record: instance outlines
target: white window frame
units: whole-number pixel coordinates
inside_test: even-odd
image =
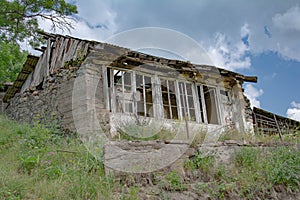
[[[168,103],[168,107],[170,114],[170,118],[174,120],[173,115],[172,106],[170,100],[169,85],[169,81],[173,81],[174,83],[177,108],[177,115],[179,120],[185,119],[184,113],[183,109],[185,109],[188,121],[194,121],[198,123],[203,123],[208,124],[206,103],[205,98],[203,86],[215,89],[214,95],[216,110],[217,114],[216,114],[218,123],[216,124],[220,125],[224,123],[222,116],[223,114],[221,105],[222,103],[220,99],[220,88],[215,86],[198,83],[195,83],[183,80],[176,80],[158,76],[132,71],[133,70],[121,69],[116,67],[112,67],[103,67],[102,71],[103,73],[103,83],[105,87],[105,91],[108,91],[104,95],[106,99],[106,108],[113,113],[117,113],[116,106],[117,101],[116,98],[116,93],[114,83],[114,76],[113,71],[116,70],[121,71],[122,75],[122,81],[121,79],[123,97],[122,102],[122,107],[123,113],[132,113],[137,115],[137,96],[136,75],[142,76],[143,98],[144,114],[138,116],[148,117],[147,104],[146,96],[145,77],[149,77],[151,81],[152,101],[152,107],[153,117],[159,119],[164,118],[164,106],[162,97],[161,80],[166,81],[167,87]],[[124,89],[124,82],[123,73],[130,73],[131,80],[132,100],[132,112],[125,112]],[[195,113],[194,111],[195,116],[191,116],[190,110],[190,106],[188,101],[187,88],[186,84],[190,84],[191,86],[194,107]],[[108,86],[108,77],[107,79],[108,70],[110,70],[110,86]],[[203,114],[201,116],[201,111],[200,107],[202,107]],[[230,91],[226,90],[229,96],[230,98]],[[195,119],[191,120],[191,117],[195,117]],[[202,96],[199,98],[198,93]],[[183,92],[183,96],[181,95]]]

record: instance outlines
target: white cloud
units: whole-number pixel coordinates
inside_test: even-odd
[[[245,87],[244,93],[246,96],[250,101],[251,107],[256,107],[260,108],[260,101],[258,99],[262,94],[263,96],[263,90],[261,89],[259,89],[250,84],[246,84]]]
[[[78,37],[103,41],[105,39],[116,33],[134,28],[149,27],[157,27],[168,28],[179,31],[190,36],[203,45],[217,65],[232,70],[247,68],[251,67],[251,61],[246,52],[257,54],[267,51],[271,51],[277,53],[286,59],[292,59],[300,61],[300,47],[299,43],[300,19],[300,13],[299,0],[276,0],[272,1],[272,7],[269,2],[263,1],[259,2],[255,1],[242,2],[237,0],[224,1],[218,0],[214,3],[208,0],[183,2],[179,0],[166,0],[160,3],[148,1],[135,1],[134,4],[123,1],[113,0],[91,0],[87,1],[79,0],[68,0],[78,5],[78,21],[75,27],[71,34]]]
[[[246,54],[250,49],[249,50],[249,45],[250,31],[248,25],[249,24],[245,24],[241,27],[240,32],[241,32],[240,39],[240,40],[236,42],[235,43],[231,41],[231,39],[224,34],[220,33],[217,33],[215,37],[215,43],[214,45],[209,47],[208,50],[208,54],[216,66],[227,69],[232,70],[248,68],[251,66],[251,59]]]
[[[279,53],[282,57],[288,60],[295,60],[300,61],[300,46],[298,41],[300,32],[300,9],[299,5],[295,5],[297,6],[293,6],[286,10],[278,13],[275,13],[272,18],[273,32],[275,37],[272,39],[273,45],[271,44],[265,45],[269,49]]]
[[[291,101],[291,108],[288,108],[287,112],[286,113],[288,118],[289,118],[300,121],[300,103],[296,103],[294,100],[292,103]]]
[[[275,26],[282,30],[287,31],[300,31],[300,8],[298,5],[294,7],[292,7],[282,14],[278,13],[272,18],[272,20]]]
[[[240,33],[241,31],[241,37],[244,38],[250,36],[250,32],[251,34],[248,23],[245,23],[241,28]]]
[[[89,0],[89,4],[88,2],[82,0],[78,0],[77,2],[71,2],[76,4],[78,8],[78,14],[73,16],[77,19],[72,23],[74,28],[75,29],[71,29],[71,32],[58,30],[55,31],[51,30],[51,21],[47,20],[43,20],[39,19],[39,24],[41,28],[48,32],[53,32],[61,34],[65,34],[70,35],[84,39],[103,41],[105,39],[115,33],[117,28],[115,22],[116,17],[116,13],[111,9],[108,1]]]
[[[294,59],[300,61],[300,46],[297,42],[299,37],[299,33],[295,33],[299,26],[299,0],[272,0],[272,7],[268,1],[245,1],[233,0],[227,1],[217,0],[214,2],[207,0],[198,1],[192,0],[187,3],[179,0],[168,0],[158,3],[155,1],[135,1],[134,5],[130,4],[125,1],[111,0],[113,10],[117,13],[116,22],[118,31],[123,31],[128,29],[153,26],[173,29],[185,33],[207,47],[206,49],[211,48],[211,53],[219,65],[225,63],[227,68],[230,62],[227,57],[221,59],[226,55],[218,51],[214,37],[218,32],[227,37],[230,36],[229,50],[235,51],[237,45],[244,48],[240,39],[247,35],[251,36],[248,41],[251,47],[251,53],[258,54],[267,51],[272,51],[278,53],[287,59]],[[249,59],[242,59],[231,63],[234,69],[243,68],[251,63]]]

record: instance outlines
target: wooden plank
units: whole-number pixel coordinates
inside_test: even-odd
[[[52,70],[59,69],[61,66],[62,68],[63,59],[64,51],[65,45],[66,47],[65,40],[63,37],[61,37],[59,50],[57,55],[56,58],[54,65],[54,69]]]
[[[173,119],[173,116],[171,102],[170,91],[169,84],[169,80],[166,80],[167,87],[167,91],[168,103],[169,108],[170,118]]]
[[[110,98],[111,102],[111,108],[110,108],[113,113],[117,112],[116,111],[116,95],[114,85],[114,76],[113,71],[115,70],[108,68],[110,71],[110,84],[111,96],[111,100]]]
[[[108,82],[107,73],[108,75],[107,70],[109,70],[106,66],[102,66],[102,70],[103,84],[103,91],[105,102],[105,106],[107,110],[110,110],[110,104],[109,91]]]
[[[218,87],[216,87],[215,90],[215,100],[216,102],[214,103],[218,104],[215,106],[217,106],[216,110],[217,108],[217,115],[219,124],[225,125],[226,123],[225,124],[224,112],[223,112],[225,108],[224,107],[222,103],[221,102],[220,88]]]
[[[207,114],[206,105],[206,104],[204,96],[203,85],[199,85],[200,87],[201,100],[202,104],[203,115],[204,119],[204,123],[208,124]]]
[[[278,132],[281,142],[283,142],[283,140],[281,130],[278,124],[275,114],[273,114],[274,118],[278,131]]]
[[[57,37],[57,39],[55,43],[55,55],[53,55],[52,64],[51,62],[52,66],[50,72],[52,73],[56,68],[57,70],[58,63],[61,59],[61,55],[63,51],[64,39],[63,37]]]
[[[200,123],[201,121],[202,123],[202,119],[200,111],[201,110],[200,108],[200,104],[197,91],[197,86],[196,84],[192,84],[192,91],[193,99],[195,106],[195,110],[196,122]]]
[[[43,71],[44,71],[43,66],[44,66],[46,62],[46,58],[47,56],[46,54],[42,54],[37,64],[33,73],[33,78],[31,83],[30,86],[37,86],[42,82],[44,77],[43,74],[44,74]]]
[[[136,94],[136,75],[134,71],[132,73],[132,82],[131,80],[132,86],[133,95],[132,93],[133,103],[132,101],[133,106],[132,104],[133,110],[133,112],[136,116],[137,114],[137,109]]]
[[[186,130],[187,139],[189,139],[189,132],[188,121],[187,116],[188,118],[186,107],[187,103],[186,105],[187,102],[185,102],[185,98],[184,96],[188,96],[186,95],[184,95],[184,88],[185,84],[184,83],[180,84],[181,88],[180,88],[183,95],[183,102],[181,103],[183,103],[183,107],[185,119],[183,120],[185,120]],[[185,89],[186,91],[186,86]]]

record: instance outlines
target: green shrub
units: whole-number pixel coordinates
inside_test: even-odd
[[[21,165],[20,169],[23,173],[24,172],[28,174],[31,174],[32,170],[33,170],[37,167],[38,167],[40,159],[39,160],[39,156],[27,156],[22,158],[21,159]]]
[[[237,167],[239,167],[252,168],[257,167],[257,162],[259,154],[259,150],[252,148],[244,148],[239,152],[237,152],[234,158],[234,162]]]
[[[177,171],[173,171],[168,173],[167,172],[166,179],[170,185],[171,192],[172,191],[183,191],[185,188],[183,184],[180,176]]]
[[[207,173],[213,168],[215,161],[215,157],[211,156],[205,156],[199,151],[198,151],[194,154],[196,155],[189,160],[190,161],[185,162],[185,168],[190,168],[194,170],[196,169],[200,169],[202,172]]]
[[[300,182],[300,151],[298,150],[293,149],[285,147],[280,147],[282,148],[277,148],[272,151],[272,154],[267,163],[266,161],[264,165],[264,170],[268,181],[273,184],[278,185],[282,184],[286,186],[289,189],[295,190],[299,190]]]

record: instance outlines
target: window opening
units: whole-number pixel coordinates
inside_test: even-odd
[[[207,86],[203,86],[203,90],[205,102],[207,117],[208,123],[213,124],[219,124],[218,113],[217,104],[216,93],[216,89],[212,87]]]
[[[168,119],[178,119],[178,114],[176,98],[175,83],[175,82],[171,80],[167,80],[161,79],[161,84],[162,98],[164,113],[164,117]]]
[[[179,82],[180,97],[181,103],[181,107],[180,109],[182,110],[183,118],[186,118],[191,121],[196,121],[195,108],[194,99],[193,101],[192,85],[191,83]]]
[[[115,103],[116,108],[116,112],[129,113],[133,113],[133,98],[132,79],[132,72],[128,72],[119,70],[111,69],[112,72],[113,84],[115,94],[115,98],[116,104]],[[108,81],[111,85],[111,81],[109,78]],[[110,97],[112,96],[111,94]]]
[[[136,75],[136,94],[137,110],[137,114],[141,116],[149,117],[153,117],[153,107],[152,88],[151,77],[143,75],[137,74]]]

